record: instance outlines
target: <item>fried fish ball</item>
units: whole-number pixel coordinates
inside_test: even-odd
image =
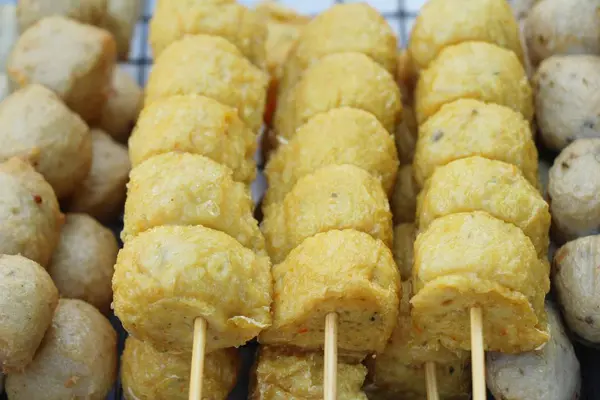
[[[52,187],[58,198],[63,198],[71,194],[87,175],[90,169],[92,156],[91,139],[88,128],[84,122],[67,108],[53,92],[39,85],[31,85],[12,94],[0,104],[0,140],[3,144],[0,148],[0,160],[6,160],[14,156],[24,157],[40,172]]]
[[[341,107],[351,107],[364,110],[374,115],[389,132],[393,133],[397,123],[400,119],[402,108],[400,93],[393,76],[382,67],[367,56],[360,53],[339,53],[324,57],[307,69],[302,80],[280,99],[275,115],[274,126],[277,134],[287,140],[291,139],[297,129],[317,114]]]
[[[126,185],[131,167],[126,146],[115,141],[107,134],[99,130],[91,130],[92,142],[92,166],[88,175],[67,202],[68,211],[86,213],[103,222],[110,222],[116,218],[122,209],[125,200],[126,190]]]
[[[14,158],[0,164],[0,254],[20,254],[46,267],[59,240],[60,230],[63,219],[56,196],[48,183],[30,165],[19,159]]]
[[[103,226],[93,218],[85,214],[73,214],[66,214],[66,220],[62,230],[59,244],[48,267],[48,272],[56,285],[61,297],[84,300],[106,314],[110,311],[110,306],[112,299],[112,289],[111,282],[118,250],[118,245],[116,239],[111,231]]]
[[[255,9],[259,17],[266,21],[267,31],[267,35],[265,44],[266,52],[266,62],[267,68],[272,77],[276,79],[280,79],[282,74],[282,69],[287,58],[288,54],[310,19],[309,17],[299,14],[292,9],[284,6],[277,2],[270,0],[260,2]]]
[[[280,94],[286,92],[298,82],[307,69],[325,56],[337,53],[351,52],[362,53],[393,75],[396,71],[397,53],[397,39],[392,29],[385,19],[373,8],[365,3],[355,4],[336,4],[316,17],[308,23],[290,53],[284,67],[284,73],[280,89]]]
[[[256,10],[260,18],[266,22],[267,30],[267,36],[265,44],[266,56],[266,65],[271,78],[269,88],[264,118],[265,123],[270,127],[273,115],[277,102],[278,86],[283,74],[283,69],[289,53],[306,25],[311,19],[307,16],[301,15],[273,0],[265,0],[257,5]]]
[[[464,98],[468,98],[506,106],[522,114],[526,120],[531,121],[534,113],[532,91],[526,73],[517,56],[512,51],[484,42],[466,42],[444,48],[426,70],[421,72],[417,85],[415,99],[415,105],[417,120],[420,125],[435,114],[443,105]]]
[[[342,354],[359,358],[369,353],[382,351],[395,326],[401,292],[400,277],[391,252],[385,243],[365,233],[351,229],[343,230],[333,230],[310,237],[297,246],[282,263],[273,266],[272,270],[274,285],[274,301],[272,305],[273,325],[260,333],[259,342],[266,344],[289,345],[314,350],[323,348],[326,315],[333,312],[338,313],[338,351]]]
[[[598,195],[600,188],[600,138],[593,138],[589,139],[579,139],[569,145],[559,154],[550,170],[548,192],[555,240],[560,243],[583,236],[600,233],[600,199]]]
[[[581,381],[580,366],[573,348],[561,321],[560,314],[552,305],[547,303],[546,306],[550,336],[548,343],[542,349],[515,355],[496,353],[488,353],[486,359],[486,371],[488,387],[496,399],[513,399],[518,400],[541,399],[553,400],[576,399],[580,398]]]
[[[298,129],[295,135],[270,158],[265,170],[269,184],[263,205],[281,202],[298,180],[323,166],[335,164],[351,164],[364,169],[380,181],[386,193],[391,194],[398,167],[398,160],[393,138],[372,114],[358,109],[342,107],[318,114]]]
[[[127,140],[134,126],[142,107],[143,99],[143,93],[141,88],[128,72],[120,68],[116,68],[113,74],[111,90],[105,105],[98,125],[102,129],[108,133],[118,141],[125,143]]]
[[[538,186],[538,155],[528,123],[520,114],[506,107],[468,99],[462,99],[443,106],[435,115],[419,128],[419,136],[413,165],[416,181],[421,188],[436,168],[455,160],[477,155],[485,158],[502,161],[517,166],[532,185]]]
[[[552,282],[565,317],[566,322],[570,329],[582,338],[592,343],[600,343],[600,299],[597,295],[600,284],[600,277],[598,273],[598,265],[600,265],[600,234],[577,239],[566,244],[559,249],[554,256],[552,272]]]
[[[391,198],[391,208],[393,216],[395,222],[399,223],[406,222],[411,222],[415,221],[415,217],[417,202],[417,196],[419,192],[419,188],[415,180],[412,165],[404,165],[399,169],[394,187],[394,191]]]
[[[527,45],[532,64],[536,66],[545,59],[553,55],[562,54],[591,54],[600,55],[600,14],[598,10],[600,3],[596,0],[573,0],[566,2],[559,0],[544,0],[536,3],[530,11],[525,22],[525,33]]]
[[[53,313],[58,303],[58,291],[47,272],[37,263],[19,255],[0,255],[0,319],[2,323],[0,327],[0,371],[10,373],[22,371],[32,360],[51,322]]]
[[[207,321],[207,351],[243,345],[271,323],[270,307],[272,296],[271,266],[268,257],[259,255],[244,247],[233,238],[224,233],[200,226],[161,226],[142,233],[125,244],[119,253],[113,279],[114,309],[127,331],[136,338],[149,342],[159,351],[172,351],[176,353],[190,353],[192,349],[194,320],[200,316]]]
[[[171,45],[158,57],[151,73],[146,89],[145,106],[157,100],[176,95],[195,94],[206,96],[237,109],[242,120],[256,133],[261,127],[268,83],[268,78],[266,73],[250,63],[233,45],[223,38],[203,35],[187,36]]]
[[[254,389],[251,395],[251,400],[286,400],[290,399],[319,400],[323,398],[324,386],[323,382],[324,366],[324,357],[322,353],[303,352],[295,349],[269,346],[262,346],[259,352],[255,375]],[[367,400],[367,395],[361,390],[367,371],[363,364],[355,364],[339,360],[337,366],[337,400]]]
[[[108,94],[116,56],[115,43],[112,35],[102,29],[57,16],[44,18],[22,34],[16,43],[10,56],[7,66],[8,75],[15,87],[23,87],[35,83],[45,86],[52,90],[74,111],[90,124],[96,123],[100,117]]]
[[[435,346],[423,343],[423,333],[414,328],[410,314],[411,281],[402,281],[402,296],[397,323],[391,337],[384,350],[372,358],[368,358],[366,363],[369,370],[369,382],[365,388],[371,400],[393,400],[397,399],[410,400],[420,400],[426,398],[425,362],[436,362],[436,376],[439,395],[441,399],[462,400],[469,400],[470,382],[470,371],[467,360],[469,354],[465,352],[453,352],[439,345]]]
[[[127,60],[129,53],[130,44],[136,24],[140,15],[140,10],[142,6],[142,0],[107,0],[107,6],[106,15],[102,26],[113,34],[116,42],[118,58],[121,60]]]
[[[171,151],[179,151],[203,155],[230,168],[236,181],[249,183],[254,180],[256,173],[254,155],[256,148],[256,136],[243,122],[238,116],[236,110],[208,97],[193,95],[174,96],[159,100],[145,107],[129,141],[129,153],[134,167],[151,157]]]
[[[290,251],[307,238],[319,233],[334,229],[353,229],[367,233],[375,238],[380,239],[390,248],[392,241],[392,218],[387,197],[378,180],[363,169],[347,164],[342,165],[329,165],[301,178],[280,203],[275,203],[264,208],[264,218],[261,227],[265,238],[267,250],[274,263],[282,262]]]
[[[413,308],[412,315],[417,326],[428,333],[450,349],[470,349],[470,327],[469,308],[482,307],[484,317],[483,330],[486,350],[514,353],[533,350],[548,341],[544,307],[544,297],[549,290],[549,267],[547,261],[538,259],[537,252],[528,237],[516,226],[497,219],[486,213],[477,211],[469,213],[456,213],[436,219],[429,225],[428,229],[419,235],[415,241],[413,279],[415,294],[411,301]]]
[[[265,43],[267,36],[267,29],[265,24],[259,17],[256,12],[234,1],[197,0],[174,1],[170,0],[158,0],[155,11],[150,23],[150,41],[155,58],[160,56],[168,46],[186,36],[193,35],[209,35],[221,37],[231,43],[238,48],[242,55],[259,68],[263,68],[265,63]]]
[[[116,378],[117,362],[117,340],[115,331],[108,320],[94,307],[80,300],[60,299],[50,326],[31,364],[22,372],[8,375],[6,382],[6,390],[9,400],[29,400],[33,399],[60,400],[78,398],[93,400],[104,400],[111,389]]]
[[[107,9],[107,0],[85,0],[81,1],[65,0],[17,0],[17,14],[20,32],[24,32],[33,25],[46,17],[53,16],[62,16],[86,24],[98,26],[102,24],[105,18]]]
[[[121,364],[121,379],[123,386],[124,397],[128,400],[187,400],[191,370],[191,354],[177,354],[166,352],[159,352],[149,344],[130,336],[126,339]],[[203,398],[225,400],[236,383],[239,364],[239,355],[235,349],[224,349],[215,351],[205,355],[204,364],[204,373],[202,378]]]
[[[429,0],[422,8],[413,26],[408,47],[411,58],[418,69],[426,69],[445,47],[471,41],[487,42],[512,51],[522,60],[523,52],[519,36],[519,27],[510,7],[506,0]]]
[[[519,227],[532,242],[540,258],[546,257],[548,252],[550,222],[551,218],[549,207],[537,189],[526,180],[519,169],[513,165],[476,156],[454,161],[436,169],[419,196],[417,216],[419,229],[424,230],[437,218],[459,212],[474,211],[484,211],[496,218]]]
[[[540,129],[541,137],[546,147],[559,151],[578,138],[600,137],[600,94],[600,57],[588,55],[570,55],[566,56],[554,56],[545,60],[541,65],[535,76],[534,81],[537,123]]]
[[[410,279],[412,275],[413,259],[413,252],[414,244],[417,234],[417,229],[414,223],[402,223],[394,227],[393,236],[393,245],[392,249],[394,258],[402,279],[406,280]]]
[[[128,241],[140,233],[157,226],[166,225],[201,225],[227,233],[244,246],[255,251],[264,251],[264,239],[253,216],[253,204],[247,187],[242,183],[233,181],[231,170],[203,156],[184,153],[167,153],[150,158],[131,171],[124,216],[124,228],[121,236],[124,241]]]
[[[0,4],[0,75],[5,73],[7,60],[11,50],[18,37],[18,25],[16,11],[16,7],[12,4],[2,3],[4,4]],[[2,98],[2,90],[0,90],[0,101]]]
[[[409,164],[413,162],[414,155],[416,144],[418,137],[418,128],[413,105],[404,103],[402,113],[402,119],[397,125],[394,131],[394,136],[399,159],[402,164]]]

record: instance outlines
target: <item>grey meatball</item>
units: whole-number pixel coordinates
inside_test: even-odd
[[[10,374],[6,380],[5,389],[10,400],[31,400],[35,399],[54,400],[76,399],[97,400],[105,400],[116,378],[117,357],[116,334],[109,321],[94,307],[80,300],[61,299],[55,312],[52,323],[37,352],[33,361],[23,372]]]
[[[592,139],[579,139],[568,146],[559,154],[550,170],[548,191],[552,215],[555,240],[560,243],[580,237],[598,233],[600,225],[600,138]]]
[[[527,400],[537,399],[552,400],[578,399],[581,385],[580,367],[572,345],[567,336],[558,312],[553,306],[547,303],[546,308],[548,315],[548,326],[550,330],[550,340],[544,347],[538,350],[514,355],[488,352],[486,363],[486,371],[488,387],[496,399]]]
[[[550,56],[560,54],[600,54],[600,14],[597,9],[600,5],[600,0],[541,0],[530,9],[525,24],[525,36],[531,62],[534,67]]]
[[[574,240],[564,245],[555,253],[552,271],[553,285],[555,289],[567,323],[570,329],[586,340],[595,343],[600,343],[600,296],[600,275],[598,271],[600,264],[600,235],[595,235]]]
[[[548,148],[560,151],[574,140],[579,138],[600,137],[600,57],[588,55],[571,55],[569,56],[554,56],[545,60],[541,65],[534,77],[535,100],[537,121],[543,141]]]
[[[84,214],[67,214],[65,224],[62,230],[59,244],[52,258],[48,271],[63,298],[72,298],[84,300],[105,313],[109,312],[112,299],[112,278],[118,250],[118,245],[115,237],[111,231],[103,226],[93,218]]]

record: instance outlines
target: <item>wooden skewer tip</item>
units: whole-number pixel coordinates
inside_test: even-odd
[[[202,386],[204,365],[206,341],[206,336],[207,324],[205,318],[196,318],[194,322],[194,337],[191,370],[189,394],[189,400],[202,400]]]

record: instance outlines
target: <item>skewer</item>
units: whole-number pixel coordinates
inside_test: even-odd
[[[330,313],[326,315],[325,328],[324,357],[324,400],[336,400],[337,396],[337,325],[338,317],[336,313]]]
[[[205,354],[206,336],[207,324],[204,318],[196,318],[194,322],[194,335],[192,359],[189,395],[189,400],[201,400],[202,396],[202,385]]]
[[[484,359],[483,333],[482,322],[482,310],[478,306],[470,309],[471,331],[471,345],[472,367],[473,395],[473,400],[486,400],[486,395],[485,368]]]
[[[436,366],[434,362],[427,362],[425,365],[425,374],[426,380],[427,400],[439,400],[439,396],[437,384],[436,370]]]

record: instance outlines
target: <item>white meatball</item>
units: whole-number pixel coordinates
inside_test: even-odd
[[[579,237],[599,233],[600,223],[600,138],[592,139],[578,139],[563,150],[555,160],[550,170],[548,191],[553,223],[555,240],[560,243]]]
[[[525,23],[525,34],[531,62],[534,67],[550,56],[558,54],[600,54],[600,14],[597,9],[600,5],[600,0],[541,0],[530,10]]]
[[[579,138],[600,137],[600,57],[588,55],[571,55],[567,56],[554,56],[543,61],[534,77],[534,85],[537,122],[541,133],[541,137],[546,146],[551,149],[560,151],[574,140]]]
[[[126,143],[136,122],[142,106],[143,93],[141,88],[128,72],[121,68],[116,68],[113,74],[111,89],[110,93],[103,109],[99,125],[102,129],[108,133],[115,139],[120,142]]]
[[[496,399],[527,400],[539,399],[550,400],[566,400],[577,399],[579,394],[581,385],[580,366],[561,321],[560,316],[553,306],[547,303],[546,308],[548,315],[548,324],[550,331],[550,340],[541,350],[512,355],[491,352],[487,354],[486,369],[488,387]]]
[[[5,387],[9,400],[60,400],[71,399],[104,400],[114,383],[116,376],[117,359],[116,334],[109,321],[94,307],[80,300],[61,299],[56,310],[50,327],[31,364],[23,372],[8,374]]]
[[[593,343],[600,343],[600,295],[600,274],[598,274],[598,266],[600,266],[600,235],[595,235],[574,240],[561,247],[555,254],[552,271],[553,285],[555,289],[568,326],[573,331],[586,340]]]

